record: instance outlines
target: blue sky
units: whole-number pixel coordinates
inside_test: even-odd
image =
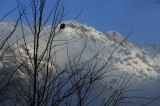
[[[120,33],[126,35],[129,33],[131,27],[136,30],[133,35],[129,38],[131,39],[135,42],[139,44],[142,44],[146,42],[150,43],[159,44],[160,44],[160,3],[157,4],[154,2],[158,0],[62,0],[62,4],[64,5],[66,10],[64,11],[68,12],[67,16],[64,19],[64,21],[73,19],[82,9],[83,11],[82,13],[77,20],[81,23],[84,23],[90,26],[92,26],[101,31],[105,33],[106,32],[110,30],[118,31]],[[0,15],[2,15],[6,13],[7,10],[8,12],[10,8],[14,8],[15,5],[16,7],[16,0],[0,0]],[[46,7],[49,8],[53,5],[51,4]]]

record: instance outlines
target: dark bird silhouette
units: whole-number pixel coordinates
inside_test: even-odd
[[[64,29],[65,27],[65,23],[62,23],[60,26],[60,30]]]

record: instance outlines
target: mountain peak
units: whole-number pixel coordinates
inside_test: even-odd
[[[96,29],[85,24],[80,24],[79,22],[70,20],[72,21],[68,21],[64,23],[69,26],[65,28],[59,35],[55,37],[55,41],[54,43],[58,45],[59,43],[64,44],[68,41],[70,41],[71,40],[75,42],[69,43],[69,47],[73,49],[70,50],[71,54],[75,55],[75,53],[80,53],[87,39],[87,45],[85,49],[85,54],[84,59],[88,59],[95,54],[100,50],[103,48],[103,52],[102,53],[103,57],[102,61],[107,61],[112,52],[116,47],[117,45],[121,43],[124,39],[123,35],[115,31],[109,31],[105,34],[97,30]],[[148,55],[148,51],[146,51],[143,49],[135,45],[128,40],[126,40],[115,52],[112,57],[111,63],[115,63],[114,64],[110,66],[114,68],[119,69],[123,68],[124,69],[121,71],[125,71],[129,73],[133,73],[132,69],[133,70],[135,70],[137,76],[142,77],[151,77],[156,79],[158,75],[159,77],[160,75],[158,69],[160,69],[160,67],[159,63],[160,57],[158,56],[157,55],[156,59],[151,57],[152,56]],[[9,31],[9,24],[0,24],[0,30],[3,30],[4,28]],[[21,30],[16,30],[14,33],[15,36],[19,35],[20,37],[21,33]],[[30,27],[25,26],[24,29],[27,32],[29,28]],[[60,58],[63,58],[65,52],[61,53],[59,54],[61,54]],[[59,45],[56,50],[59,50],[63,48],[59,48],[58,49]],[[14,38],[10,40],[17,40]],[[60,61],[62,60],[60,59],[56,59]],[[32,36],[33,35],[29,35],[27,36]],[[45,26],[46,28],[49,26]],[[31,39],[31,37],[27,38]],[[58,28],[57,31],[59,30]]]

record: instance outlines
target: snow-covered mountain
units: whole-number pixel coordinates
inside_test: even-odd
[[[160,54],[157,52],[152,53],[151,51],[155,50],[159,51],[159,48],[155,48],[151,47],[150,48],[142,47],[136,45],[128,39],[124,42],[122,41],[126,38],[119,33],[115,31],[109,31],[105,34],[101,32],[96,30],[95,28],[82,24],[79,23],[75,21],[71,24],[71,21],[67,21],[66,24],[70,24],[70,25],[65,28],[64,31],[57,36],[55,38],[54,43],[58,45],[59,44],[63,44],[67,42],[68,42],[68,48],[66,48],[66,45],[59,46],[54,49],[61,50],[59,49],[65,48],[57,54],[57,63],[61,67],[63,67],[68,61],[67,56],[66,49],[68,49],[70,58],[73,58],[84,49],[84,51],[82,55],[82,60],[86,60],[92,58],[97,52],[101,51],[100,54],[102,64],[106,62],[110,59],[109,63],[107,64],[109,68],[107,69],[113,69],[113,72],[109,73],[114,75],[125,72],[129,74],[130,75],[134,74],[137,81],[143,81],[145,80],[153,82],[158,82],[159,81],[160,73]],[[12,57],[10,53],[9,53],[4,56],[3,60],[0,61],[0,73],[8,72],[4,70],[9,70],[13,68],[14,59],[11,59]],[[0,31],[5,33],[12,29],[13,27],[12,23],[2,22],[0,24]],[[10,40],[9,38],[9,42],[13,42],[17,40],[16,36],[21,36],[21,30],[18,26],[14,34]],[[22,79],[27,76],[23,76],[23,72],[20,72],[16,74]],[[27,33],[29,32],[29,29],[26,25],[24,28],[24,32]],[[109,82],[113,83],[117,81],[116,78],[111,78]],[[49,31],[50,26],[46,26],[44,30],[45,32]],[[32,39],[32,36],[30,36],[25,39],[28,40]],[[114,49],[122,42],[123,42],[116,50]],[[22,52],[25,51],[21,47]],[[32,51],[32,47],[31,46],[30,51]],[[1,55],[3,52],[3,50],[1,50]]]
[[[148,50],[143,48],[144,47],[137,46],[132,42],[129,40],[127,40],[119,46],[117,50],[113,53],[110,63],[110,66],[115,68],[120,70],[116,70],[118,71],[124,71],[130,73],[134,73],[137,77],[142,78],[146,78],[153,79],[157,80],[160,74],[160,68],[159,61],[160,63],[160,58],[158,55],[158,53],[151,56]],[[81,49],[84,45],[85,40],[83,39],[87,38],[87,45],[85,51],[85,57],[88,57],[92,55],[103,48],[102,54],[103,56],[103,60],[106,61],[107,61],[110,56],[112,52],[125,38],[119,33],[115,31],[109,31],[105,34],[101,32],[96,30],[95,28],[87,26],[88,25],[83,25],[77,22],[75,22],[64,30],[64,32],[60,35],[67,39],[76,39],[83,38],[78,41],[72,44],[71,45],[73,49],[70,51],[74,51],[75,52],[76,50],[80,52]]]

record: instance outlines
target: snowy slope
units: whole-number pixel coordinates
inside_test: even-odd
[[[70,42],[71,40],[71,43],[69,43],[69,47],[70,57],[74,56],[80,52],[84,47],[86,42],[87,42],[83,56],[84,59],[88,59],[92,57],[97,51],[103,50],[101,54],[102,56],[103,54],[103,62],[107,61],[111,54],[114,49],[123,41],[124,37],[120,34],[117,32],[113,31],[109,31],[105,34],[101,32],[96,30],[95,28],[87,26],[88,25],[83,25],[75,21],[64,30],[61,34],[56,37],[55,38],[55,44],[62,44],[66,42]],[[109,64],[110,68],[120,69],[117,71],[124,71],[130,73],[134,73],[137,77],[141,78],[158,79],[160,71],[160,67],[159,63],[160,61],[160,56],[158,52],[151,53],[154,55],[150,55],[150,51],[156,50],[156,48],[145,49],[143,47],[137,46],[133,43],[128,40],[127,40],[114,52]],[[4,33],[11,30],[13,26],[13,23],[1,22],[0,25],[0,31],[4,30]],[[18,27],[12,38],[9,39],[9,42],[15,42],[17,38],[14,36],[20,36],[21,34],[21,29]],[[63,56],[64,60],[60,59],[58,59],[59,62],[63,64],[68,61],[67,60],[65,52],[66,51],[63,51],[58,54],[59,58]],[[29,28],[25,25],[24,29],[26,33],[30,32]],[[63,45],[56,48],[57,50],[65,47],[65,45]],[[30,36],[25,38],[29,41],[33,38]],[[46,32],[50,30],[48,25],[45,29]],[[69,21],[65,23],[69,23],[72,21]]]
[[[106,61],[107,61],[112,52],[115,48],[117,46],[123,41],[124,37],[120,34],[117,32],[113,31],[109,31],[105,34],[102,33],[93,28],[86,25],[79,24],[78,22],[75,22],[64,30],[64,31],[59,38],[57,36],[57,39],[61,39],[61,37],[64,39],[77,39],[81,38],[80,40],[71,44],[71,51],[74,52],[79,51],[83,48],[85,41],[86,37],[87,39],[87,46],[86,46],[84,58],[87,58],[103,48],[101,55],[103,55],[103,60]],[[112,57],[110,62],[110,66],[120,70],[117,71],[123,71],[136,74],[137,77],[141,78],[158,79],[159,75],[159,71],[160,67],[159,62],[160,58],[156,55],[158,55],[157,53],[154,57],[149,54],[148,51],[136,45],[128,40],[126,40],[114,53]]]
[[[115,31],[109,31],[105,34],[99,31],[92,27],[78,23],[78,22],[75,21],[70,25],[59,35],[55,37],[54,42],[55,45],[63,44],[67,42],[68,42],[68,48],[66,48],[66,45],[63,45],[53,48],[57,50],[64,49],[57,53],[57,63],[62,69],[64,66],[68,61],[68,59],[66,51],[68,49],[69,53],[69,57],[72,58],[77,55],[84,49],[84,52],[83,52],[81,61],[89,59],[94,56],[97,52],[101,51],[100,53],[100,57],[102,57],[101,64],[107,62],[111,55],[114,49],[125,39],[122,35]],[[135,74],[136,83],[136,81],[143,81],[147,79],[147,81],[158,81],[158,80],[160,76],[160,54],[157,52],[152,53],[150,52],[151,50],[143,47],[137,46],[132,42],[130,40],[126,40],[121,46],[120,45],[113,54],[108,64],[109,69],[113,69],[114,70],[108,74],[111,75],[117,75],[124,72],[130,74],[130,75]],[[14,58],[13,58],[11,53],[7,53],[4,57],[0,62],[0,72],[2,73],[7,72],[13,68],[14,64]],[[4,34],[5,33],[13,28],[13,23],[1,22],[0,25],[0,31],[4,30]],[[9,42],[15,42],[17,38],[17,36],[21,36],[21,31],[20,27],[18,27],[15,32],[11,39],[9,39]],[[25,80],[25,76],[22,71],[18,71],[16,74],[19,78]],[[24,32],[27,33],[31,31],[29,29],[26,25],[24,28]],[[113,78],[109,79],[111,83],[115,83],[117,81],[116,78]],[[44,30],[45,32],[49,31],[50,26],[46,26]],[[31,40],[33,36],[29,36],[25,39],[29,41]],[[20,52],[25,52],[22,47]],[[30,52],[32,55],[32,48],[30,48]],[[14,51],[16,55],[17,53],[18,55],[18,51]],[[69,21],[65,23],[68,24],[72,21]],[[4,51],[2,50],[0,52],[1,53]],[[22,57],[25,59],[25,56]],[[28,65],[31,63],[27,63]],[[139,86],[138,83],[137,86]]]

